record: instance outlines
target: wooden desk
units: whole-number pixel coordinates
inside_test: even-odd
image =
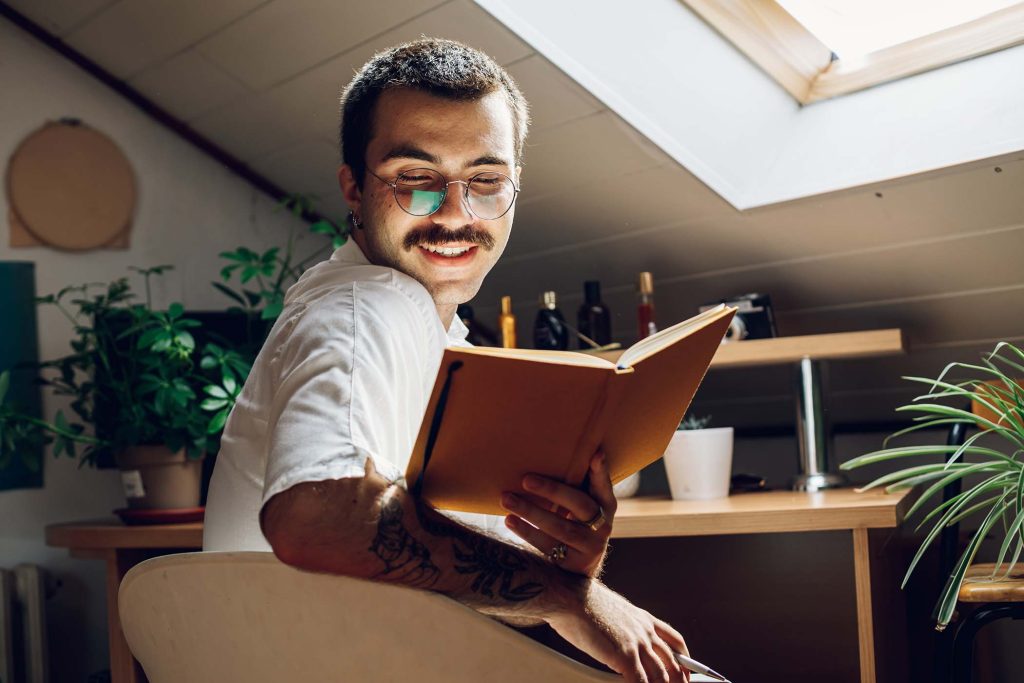
[[[811,493],[781,491],[741,494],[714,501],[675,501],[658,498],[622,499],[615,521],[613,538],[641,538],[841,530],[852,531],[861,682],[868,683],[875,681],[874,640],[871,600],[871,574],[867,529],[896,527],[914,498],[910,491],[887,495],[879,490],[857,494],[849,488]],[[106,560],[107,566],[107,597],[112,683],[132,683],[146,679],[131,655],[120,626],[117,604],[117,592],[122,578],[133,565],[155,555],[200,550],[202,542],[202,523],[129,527],[114,518],[52,525],[46,528],[47,545],[69,548],[71,556]]]

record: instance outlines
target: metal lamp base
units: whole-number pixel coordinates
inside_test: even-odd
[[[848,481],[844,475],[836,473],[816,473],[814,474],[799,474],[792,481],[791,488],[796,491],[805,491],[812,492],[825,489],[844,487],[848,485]]]

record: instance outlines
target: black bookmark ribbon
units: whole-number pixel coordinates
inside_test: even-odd
[[[434,415],[432,419],[424,454],[422,467],[411,492],[414,496],[419,496],[421,492],[427,467],[431,457],[438,436],[453,378],[455,372],[463,366],[463,361],[455,360],[448,366],[446,379],[439,396]]]

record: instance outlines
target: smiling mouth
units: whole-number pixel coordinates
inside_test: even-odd
[[[420,248],[433,254],[437,254],[445,257],[454,258],[463,255],[477,247],[475,245],[465,246],[448,246],[426,245],[419,245]]]

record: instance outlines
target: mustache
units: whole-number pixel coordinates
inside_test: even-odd
[[[436,224],[430,227],[412,231],[406,235],[403,241],[404,249],[409,250],[421,244],[426,244],[432,246],[442,246],[448,243],[455,242],[476,244],[488,250],[494,248],[495,240],[491,235],[483,231],[475,230],[469,226],[464,226],[457,230],[451,230]]]

